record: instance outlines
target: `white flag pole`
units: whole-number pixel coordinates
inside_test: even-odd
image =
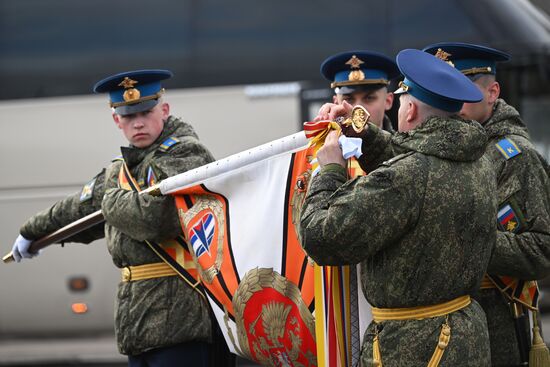
[[[287,136],[245,151],[240,152],[222,159],[168,178],[160,182],[156,187],[164,195],[198,184],[208,178],[213,177],[278,155],[298,150],[306,147],[308,143],[305,133],[302,131],[291,135]]]

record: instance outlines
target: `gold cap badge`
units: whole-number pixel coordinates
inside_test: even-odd
[[[138,82],[127,77],[125,77],[122,81],[122,82],[117,85],[123,87],[127,89],[129,88],[133,88],[135,84],[139,83]]]
[[[137,100],[140,98],[140,91],[137,89],[133,88],[135,84],[139,83],[138,82],[127,77],[126,77],[117,85],[128,89],[124,92],[123,97],[123,99],[127,102],[129,102]]]
[[[140,92],[138,89],[132,88],[126,90],[123,95],[123,99],[127,102],[129,102],[137,100],[140,98]]]
[[[345,64],[350,66],[352,70],[349,74],[348,76],[348,80],[351,81],[360,81],[365,80],[365,76],[363,72],[363,71],[360,70],[360,65],[365,63],[363,61],[356,57],[356,55],[353,55]]]
[[[455,66],[454,63],[448,58],[453,55],[444,51],[440,48],[438,48],[438,49],[435,55],[434,55],[435,57],[440,59],[443,61],[444,61],[453,67]]]

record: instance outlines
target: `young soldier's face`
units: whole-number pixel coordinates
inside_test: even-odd
[[[169,105],[166,103],[159,103],[150,110],[122,116],[122,115],[113,114],[113,118],[118,128],[122,130],[125,137],[126,137],[130,144],[138,148],[145,148],[151,145],[160,135],[164,127],[164,121],[169,117]]]
[[[385,112],[391,108],[393,101],[393,94],[388,92],[386,86],[375,90],[359,90],[349,94],[337,94],[335,103],[341,104],[345,100],[353,106],[361,105],[367,109],[371,116],[370,118],[371,122],[375,124],[379,127],[382,127],[382,123],[385,115]]]

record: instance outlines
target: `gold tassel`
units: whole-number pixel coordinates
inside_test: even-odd
[[[380,347],[379,343],[379,339],[377,327],[375,327],[375,334],[373,342],[373,366],[376,367],[383,367],[382,363]]]
[[[431,358],[428,363],[428,367],[435,367],[439,366],[439,364],[443,356],[444,352],[448,345],[451,337],[451,329],[448,323],[448,315],[446,320],[442,327],[439,337],[439,341]]]
[[[550,367],[550,354],[549,350],[541,336],[537,317],[537,313],[536,309],[533,313],[533,339],[531,348],[529,354],[529,367]]]

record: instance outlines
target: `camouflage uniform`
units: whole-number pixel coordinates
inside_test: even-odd
[[[391,121],[387,115],[384,115],[384,117],[382,123],[382,129],[392,134],[395,134],[395,129],[394,129]]]
[[[377,146],[365,145],[364,155],[370,159],[375,152],[386,157],[395,156],[366,176],[347,181],[345,171],[340,165],[328,164],[312,181],[304,204],[300,227],[304,249],[318,263],[335,265],[360,263],[363,293],[371,305],[381,308],[398,308],[433,305],[473,293],[478,287],[489,260],[491,249],[485,244],[494,242],[496,230],[496,202],[493,198],[496,187],[494,172],[488,160],[482,157],[487,137],[479,124],[469,121],[431,117],[413,131],[391,135],[369,124],[365,140],[378,142]],[[361,359],[363,367],[372,365],[373,350],[372,343],[376,326],[379,337],[383,366],[426,366],[437,345],[441,327],[445,320],[444,316],[412,321],[385,321],[369,325],[364,338]],[[473,300],[470,305],[448,316],[452,338],[441,360],[441,366],[488,366],[490,353],[485,317],[478,303]]]
[[[58,202],[48,209],[32,217],[21,228],[21,234],[28,239],[36,239],[99,209],[103,211],[106,222],[74,236],[65,241],[87,243],[106,236],[109,251],[116,266],[120,268],[160,262],[159,257],[142,241],[147,240],[160,241],[173,238],[182,233],[174,202],[171,197],[154,197],[118,188],[118,176],[122,161],[114,161],[110,166],[95,177],[91,197],[81,202],[81,193],[77,193]],[[149,350],[191,341],[209,341],[211,337],[211,323],[207,303],[199,294],[177,276],[166,277],[119,283],[115,314],[115,328],[119,351],[124,354],[136,355]],[[150,146],[142,149],[130,147],[122,147],[122,154],[135,179],[144,183],[150,166],[159,180],[214,161],[212,155],[199,141],[192,127],[179,119],[169,116],[160,137]],[[170,137],[178,138],[179,142],[166,149],[160,145]]]
[[[497,239],[488,269],[489,274],[505,275],[527,280],[542,279],[550,274],[550,223],[549,166],[536,150],[529,137],[526,127],[515,109],[499,98],[491,117],[484,125],[489,137],[486,153],[493,163],[496,170],[498,185],[497,191],[499,208],[511,205],[520,224],[515,233],[509,232],[502,228],[497,234]],[[492,366],[514,366],[520,363],[519,349],[508,300],[496,289],[483,289],[476,298],[482,306],[486,313],[491,343]],[[504,138],[511,140],[521,150],[520,154],[508,159],[497,149],[496,144]]]

